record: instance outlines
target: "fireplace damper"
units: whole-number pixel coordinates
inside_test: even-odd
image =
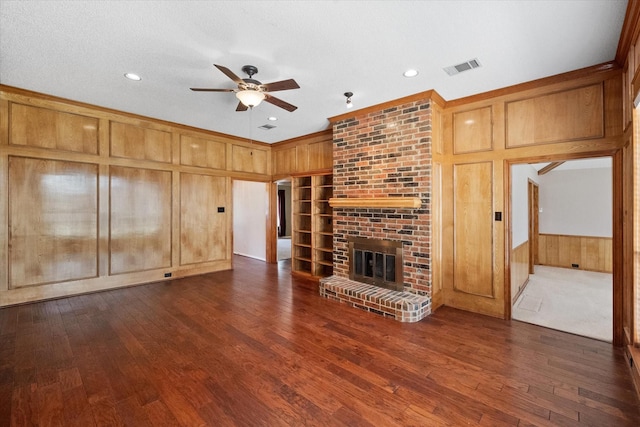
[[[377,239],[357,238],[350,238],[348,242],[349,264],[349,279],[397,291],[403,291],[403,266],[402,243],[403,242]]]

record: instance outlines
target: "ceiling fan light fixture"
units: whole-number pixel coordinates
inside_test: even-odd
[[[236,96],[241,103],[248,107],[255,107],[261,103],[265,99],[266,95],[262,92],[255,90],[241,90],[236,93]]]

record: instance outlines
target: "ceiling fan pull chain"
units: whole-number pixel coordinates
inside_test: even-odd
[[[249,141],[251,149],[250,153],[251,157],[253,155],[252,146],[252,131],[253,127],[252,122],[253,110],[253,106],[249,106],[250,112],[250,136]]]

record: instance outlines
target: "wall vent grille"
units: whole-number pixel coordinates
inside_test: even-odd
[[[452,76],[460,73],[466,71],[481,67],[481,65],[477,59],[472,59],[463,63],[443,68],[448,75]]]

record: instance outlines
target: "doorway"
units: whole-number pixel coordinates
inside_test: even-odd
[[[276,211],[276,227],[277,249],[277,261],[281,261],[291,259],[291,235],[292,225],[291,180],[282,180],[277,182]]]
[[[269,204],[267,183],[261,182],[234,180],[232,189],[233,199],[233,254],[239,255],[266,261],[266,241],[268,210]]]
[[[512,311],[513,319],[610,342],[613,340],[613,228],[612,224],[613,208],[612,162],[610,157],[603,158],[511,165],[511,245],[510,252]]]

